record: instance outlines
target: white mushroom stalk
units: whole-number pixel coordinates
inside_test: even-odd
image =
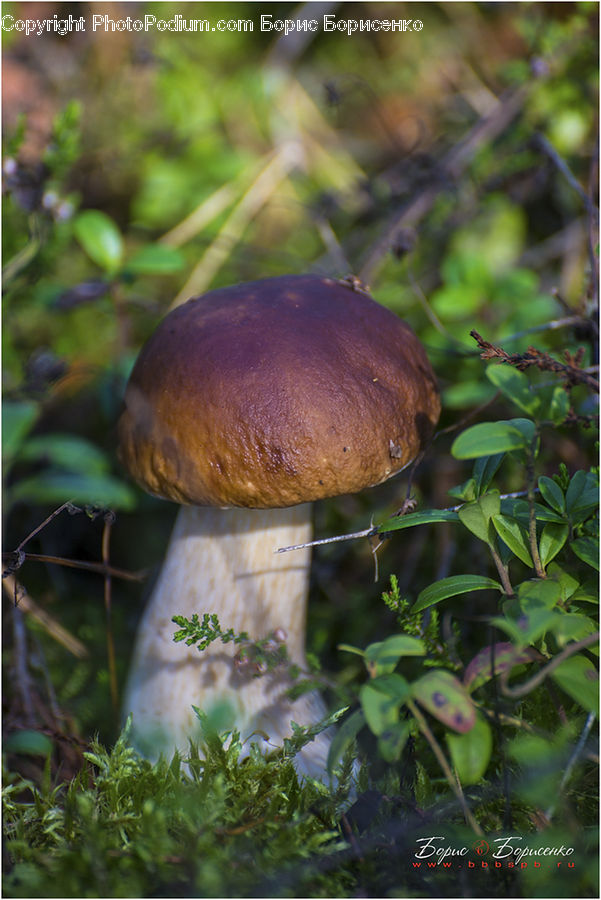
[[[322,699],[314,691],[292,702],[285,695],[291,683],[288,665],[280,665],[272,671],[258,673],[251,660],[246,664],[238,659],[239,646],[217,640],[203,651],[172,641],[176,629],[171,616],[216,613],[222,628],[247,633],[252,641],[275,633],[277,640],[285,640],[290,662],[305,668],[305,638],[310,552],[309,548],[283,557],[275,552],[280,545],[310,541],[312,531],[310,503],[290,508],[267,510],[205,508],[185,506],[180,509],[165,560],[145,612],[138,635],[125,698],[125,709],[133,712],[132,740],[146,755],[171,754],[175,745],[185,753],[191,738],[200,738],[200,725],[193,706],[210,715],[216,713],[225,730],[228,726],[237,728],[247,751],[252,740],[266,751],[277,748],[291,732],[290,721],[305,725],[314,724],[326,714]],[[297,756],[297,770],[316,778],[324,773],[329,741],[322,733]]]
[[[256,741],[266,749],[280,745],[296,724],[314,726],[326,713],[319,695],[308,694],[290,703],[285,693],[291,680],[284,666],[257,677],[251,666],[238,664],[235,645],[213,642],[203,651],[173,641],[173,616],[216,614],[222,629],[248,633],[251,642],[284,633],[290,660],[304,668],[309,547],[292,554],[277,553],[278,548],[310,542],[309,502],[361,490],[395,475],[420,453],[432,433],[441,408],[434,376],[424,351],[409,326],[371,299],[360,285],[307,275],[281,277],[220,289],[191,300],[169,313],[143,348],[132,373],[119,426],[121,458],[134,478],[150,493],[182,504],[165,563],[139,629],[123,711],[133,713],[133,739],[150,757],[186,746],[200,731],[195,711],[230,710],[228,726],[238,728],[244,742]],[[324,776],[329,737],[325,732],[304,748],[296,762],[300,772]]]

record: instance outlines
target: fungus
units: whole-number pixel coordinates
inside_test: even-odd
[[[305,628],[310,549],[277,555],[277,547],[306,543],[311,539],[311,501],[354,492],[383,482],[414,461],[431,435],[441,409],[435,379],[423,348],[409,327],[366,293],[334,279],[306,275],[277,277],[216,290],[191,300],[169,313],[142,349],[127,386],[124,411],[119,424],[122,460],[135,480],[149,493],[181,504],[165,561],[139,627],[125,698],[125,711],[133,713],[133,741],[150,756],[187,746],[189,737],[199,736],[193,705],[205,711],[227,704],[244,742],[252,735],[264,748],[278,746],[291,731],[291,720],[306,727],[326,714],[322,699],[315,691],[290,701],[285,694],[291,682],[284,666],[260,675],[239,663],[233,644],[214,643],[202,652],[173,642],[173,615],[216,613],[223,628],[247,632],[251,639],[285,635],[290,661],[305,667]],[[297,769],[312,776],[323,773],[330,738],[322,733],[297,756]]]

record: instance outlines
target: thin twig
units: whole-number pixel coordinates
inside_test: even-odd
[[[461,785],[454,775],[435,737],[430,729],[426,720],[416,705],[412,700],[407,700],[406,703],[409,709],[416,720],[420,730],[426,739],[435,755],[451,789],[457,798],[460,805],[466,821],[478,836],[483,836],[483,832],[474,817],[466,802]]]
[[[28,666],[27,638],[22,609],[13,606],[14,656],[13,662],[17,689],[21,697],[24,712],[27,725],[31,727],[35,724],[34,708],[32,694],[32,681]]]
[[[537,578],[546,579],[546,573],[541,561],[538,544],[536,526],[535,493],[535,480],[534,455],[531,447],[529,447],[526,469],[527,481],[527,498],[529,513],[529,525],[528,527],[530,550]]]
[[[60,643],[71,653],[78,658],[82,659],[88,657],[88,651],[84,644],[69,632],[47,612],[35,603],[23,586],[17,583],[13,575],[7,575],[3,581],[3,586],[5,591],[11,599],[17,595],[19,608],[40,624],[53,639]]]
[[[115,716],[119,715],[119,702],[114,639],[112,627],[111,575],[106,571],[104,581],[104,599],[106,619],[108,669],[111,699]],[[112,517],[106,517],[105,519],[102,537],[102,556],[103,564],[108,568],[110,556],[110,539],[112,523]]]
[[[591,730],[596,717],[594,713],[590,712],[585,723],[583,730],[566,766],[558,791],[558,795],[561,795],[570,777],[574,767],[583,752],[586,741]],[[554,800],[545,813],[546,820],[550,822],[554,814],[558,802]]]
[[[497,359],[512,366],[521,371],[533,366],[543,371],[552,371],[562,376],[565,380],[567,385],[584,384],[596,392],[599,392],[599,381],[582,368],[580,364],[584,353],[583,348],[574,355],[565,350],[566,363],[561,363],[546,352],[540,351],[533,347],[529,347],[525,353],[510,354],[501,347],[497,346],[486,340],[473,328],[469,333],[476,341],[482,352],[480,357],[484,360]]]
[[[587,636],[576,642],[570,644],[556,656],[543,668],[527,681],[516,687],[509,687],[507,683],[511,670],[507,670],[501,674],[501,690],[507,696],[514,698],[520,698],[531,692],[535,688],[565,660],[581,650],[591,646],[599,641],[599,631]]]
[[[16,554],[19,554],[27,543],[42,530],[55,518],[66,509],[71,513],[76,512],[81,512],[82,510],[74,505],[71,501],[67,501],[55,510],[40,524],[30,533],[26,537],[18,546],[15,551]]]
[[[550,159],[553,164],[561,173],[570,186],[580,197],[589,215],[598,218],[598,211],[588,195],[570,169],[568,165],[548,139],[542,133],[537,133],[532,140],[533,146],[541,151]]]
[[[26,562],[41,562],[79,569],[130,581],[142,581],[146,576],[148,570],[141,570],[137,572],[132,572],[100,563],[76,560],[44,554],[24,553],[17,553],[16,550],[2,554],[3,563],[7,564],[7,569],[3,577],[16,571]]]
[[[361,531],[319,539],[299,544],[274,549],[274,553],[282,553],[311,547],[363,538],[368,538],[377,536],[381,534],[381,525],[373,525]],[[501,495],[500,499],[517,499],[528,496],[526,491],[517,491]],[[455,512],[462,508],[463,504],[458,505],[440,510],[436,510],[442,512]]]

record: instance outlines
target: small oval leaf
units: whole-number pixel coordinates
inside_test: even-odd
[[[535,431],[534,423],[524,419],[513,419],[511,420],[480,423],[467,429],[456,438],[451,448],[452,455],[459,459],[469,459],[527,448],[531,444]],[[528,428],[522,423],[528,423]]]
[[[393,698],[377,689],[372,683],[368,682],[362,686],[359,692],[360,703],[367,723],[371,731],[377,736],[381,735],[386,729],[394,725],[399,720],[399,704]]]
[[[493,517],[492,520],[494,527],[499,536],[516,557],[529,566],[533,566],[533,562],[529,546],[529,538],[527,530],[516,519],[500,514]]]
[[[81,246],[91,259],[103,269],[110,273],[114,273],[119,268],[123,255],[123,242],[121,234],[115,222],[106,214],[98,210],[85,210],[76,217],[73,224],[74,233]]]
[[[493,385],[499,389],[509,399],[518,406],[521,410],[529,415],[534,416],[541,406],[540,398],[532,390],[528,377],[522,372],[503,364],[494,364],[487,368],[486,375]]]
[[[453,764],[460,781],[464,785],[475,784],[484,775],[491,757],[493,743],[491,730],[489,725],[481,716],[477,716],[473,727],[467,732],[460,734],[447,733],[446,738]]]
[[[542,475],[538,480],[538,487],[541,495],[547,504],[559,514],[565,513],[566,506],[564,493],[559,485],[552,479]]]
[[[468,692],[458,679],[450,673],[440,668],[429,672],[412,684],[412,695],[428,712],[444,724],[460,733],[464,733],[470,730],[474,725],[476,714],[475,706]]]
[[[566,524],[549,523],[543,528],[539,542],[539,553],[542,566],[545,568],[561,550],[565,544],[569,534],[569,526]]]

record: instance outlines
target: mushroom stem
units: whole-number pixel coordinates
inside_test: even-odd
[[[307,694],[292,703],[284,695],[291,682],[286,665],[258,676],[252,664],[240,664],[235,659],[239,646],[215,641],[203,651],[172,641],[176,629],[171,616],[216,613],[223,630],[246,631],[252,641],[276,632],[284,635],[291,662],[305,666],[304,642],[310,556],[308,548],[292,556],[275,553],[279,546],[310,541],[311,533],[310,503],[293,507],[265,510],[185,506],[180,509],[162,570],[148,603],[139,630],[125,698],[125,711],[133,713],[133,741],[149,757],[172,753],[174,747],[186,751],[189,738],[198,738],[200,729],[193,705],[208,713],[216,709],[230,711],[230,726],[238,729],[248,748],[249,738],[268,749],[281,745],[283,738],[291,733],[290,720],[302,725],[314,724],[326,713],[322,699],[315,693]],[[297,756],[297,768],[306,774],[323,775],[329,740],[322,733]]]

